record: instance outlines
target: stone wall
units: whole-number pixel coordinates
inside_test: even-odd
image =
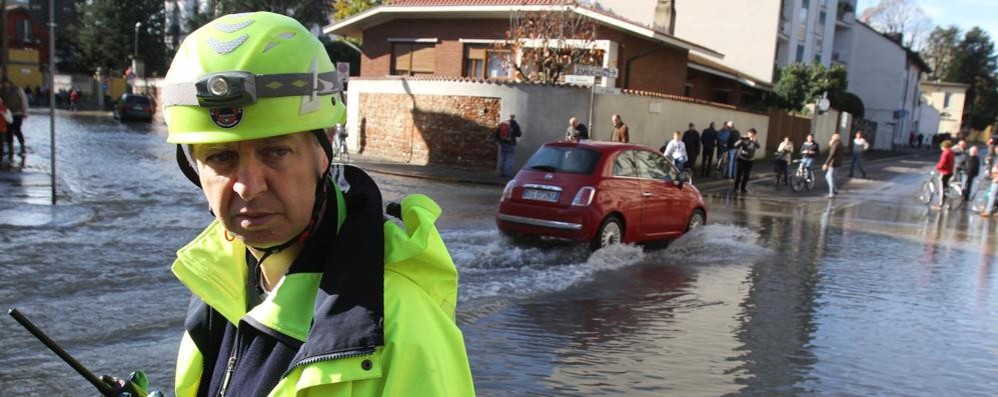
[[[362,93],[359,97],[359,118],[365,121],[361,127],[358,148],[363,154],[416,164],[440,164],[478,168],[494,168],[496,164],[496,147],[491,140],[492,134],[499,121],[500,99],[491,97],[395,94],[370,94]]]

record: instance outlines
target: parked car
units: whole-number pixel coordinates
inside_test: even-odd
[[[579,142],[554,142],[543,145],[505,187],[496,217],[497,226],[502,234],[514,236],[544,236],[590,243],[593,250],[615,243],[640,243],[675,238],[706,223],[706,208],[699,190],[662,155],[653,149],[641,145],[583,140]]]
[[[112,111],[114,119],[119,119],[123,121],[131,119],[140,120],[151,122],[155,111],[155,106],[152,99],[147,96],[139,94],[130,94],[126,93],[121,96],[114,104]]]

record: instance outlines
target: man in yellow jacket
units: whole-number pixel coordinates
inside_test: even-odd
[[[442,211],[432,200],[422,195],[407,196],[393,212],[402,225],[385,217],[379,189],[367,174],[351,166],[331,165],[331,146],[323,130],[343,121],[344,107],[339,98],[339,79],[322,45],[299,22],[281,15],[263,12],[223,16],[189,35],[179,49],[167,76],[163,96],[169,143],[177,144],[178,163],[187,177],[201,188],[216,219],[193,241],[181,249],[171,270],[193,292],[177,363],[176,392],[177,396],[469,396],[475,393],[462,336],[454,321],[458,273],[433,223]]]

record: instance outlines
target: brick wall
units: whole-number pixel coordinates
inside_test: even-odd
[[[420,19],[398,19],[367,29],[363,32],[363,41],[360,77],[376,77],[390,74],[392,44],[388,39],[438,38],[435,48],[436,62],[434,74],[448,76],[462,76],[463,68],[464,46],[459,39],[503,39],[510,22],[505,19],[450,19],[442,20]]]
[[[500,98],[489,97],[361,93],[360,98],[361,140],[359,149],[366,155],[419,164],[437,164],[489,169],[496,167],[497,147],[491,139],[500,117]]]

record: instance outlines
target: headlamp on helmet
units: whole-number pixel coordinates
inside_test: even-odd
[[[211,108],[245,106],[256,102],[257,96],[255,77],[252,73],[237,71],[229,71],[210,74],[200,77],[195,83],[198,106]]]

